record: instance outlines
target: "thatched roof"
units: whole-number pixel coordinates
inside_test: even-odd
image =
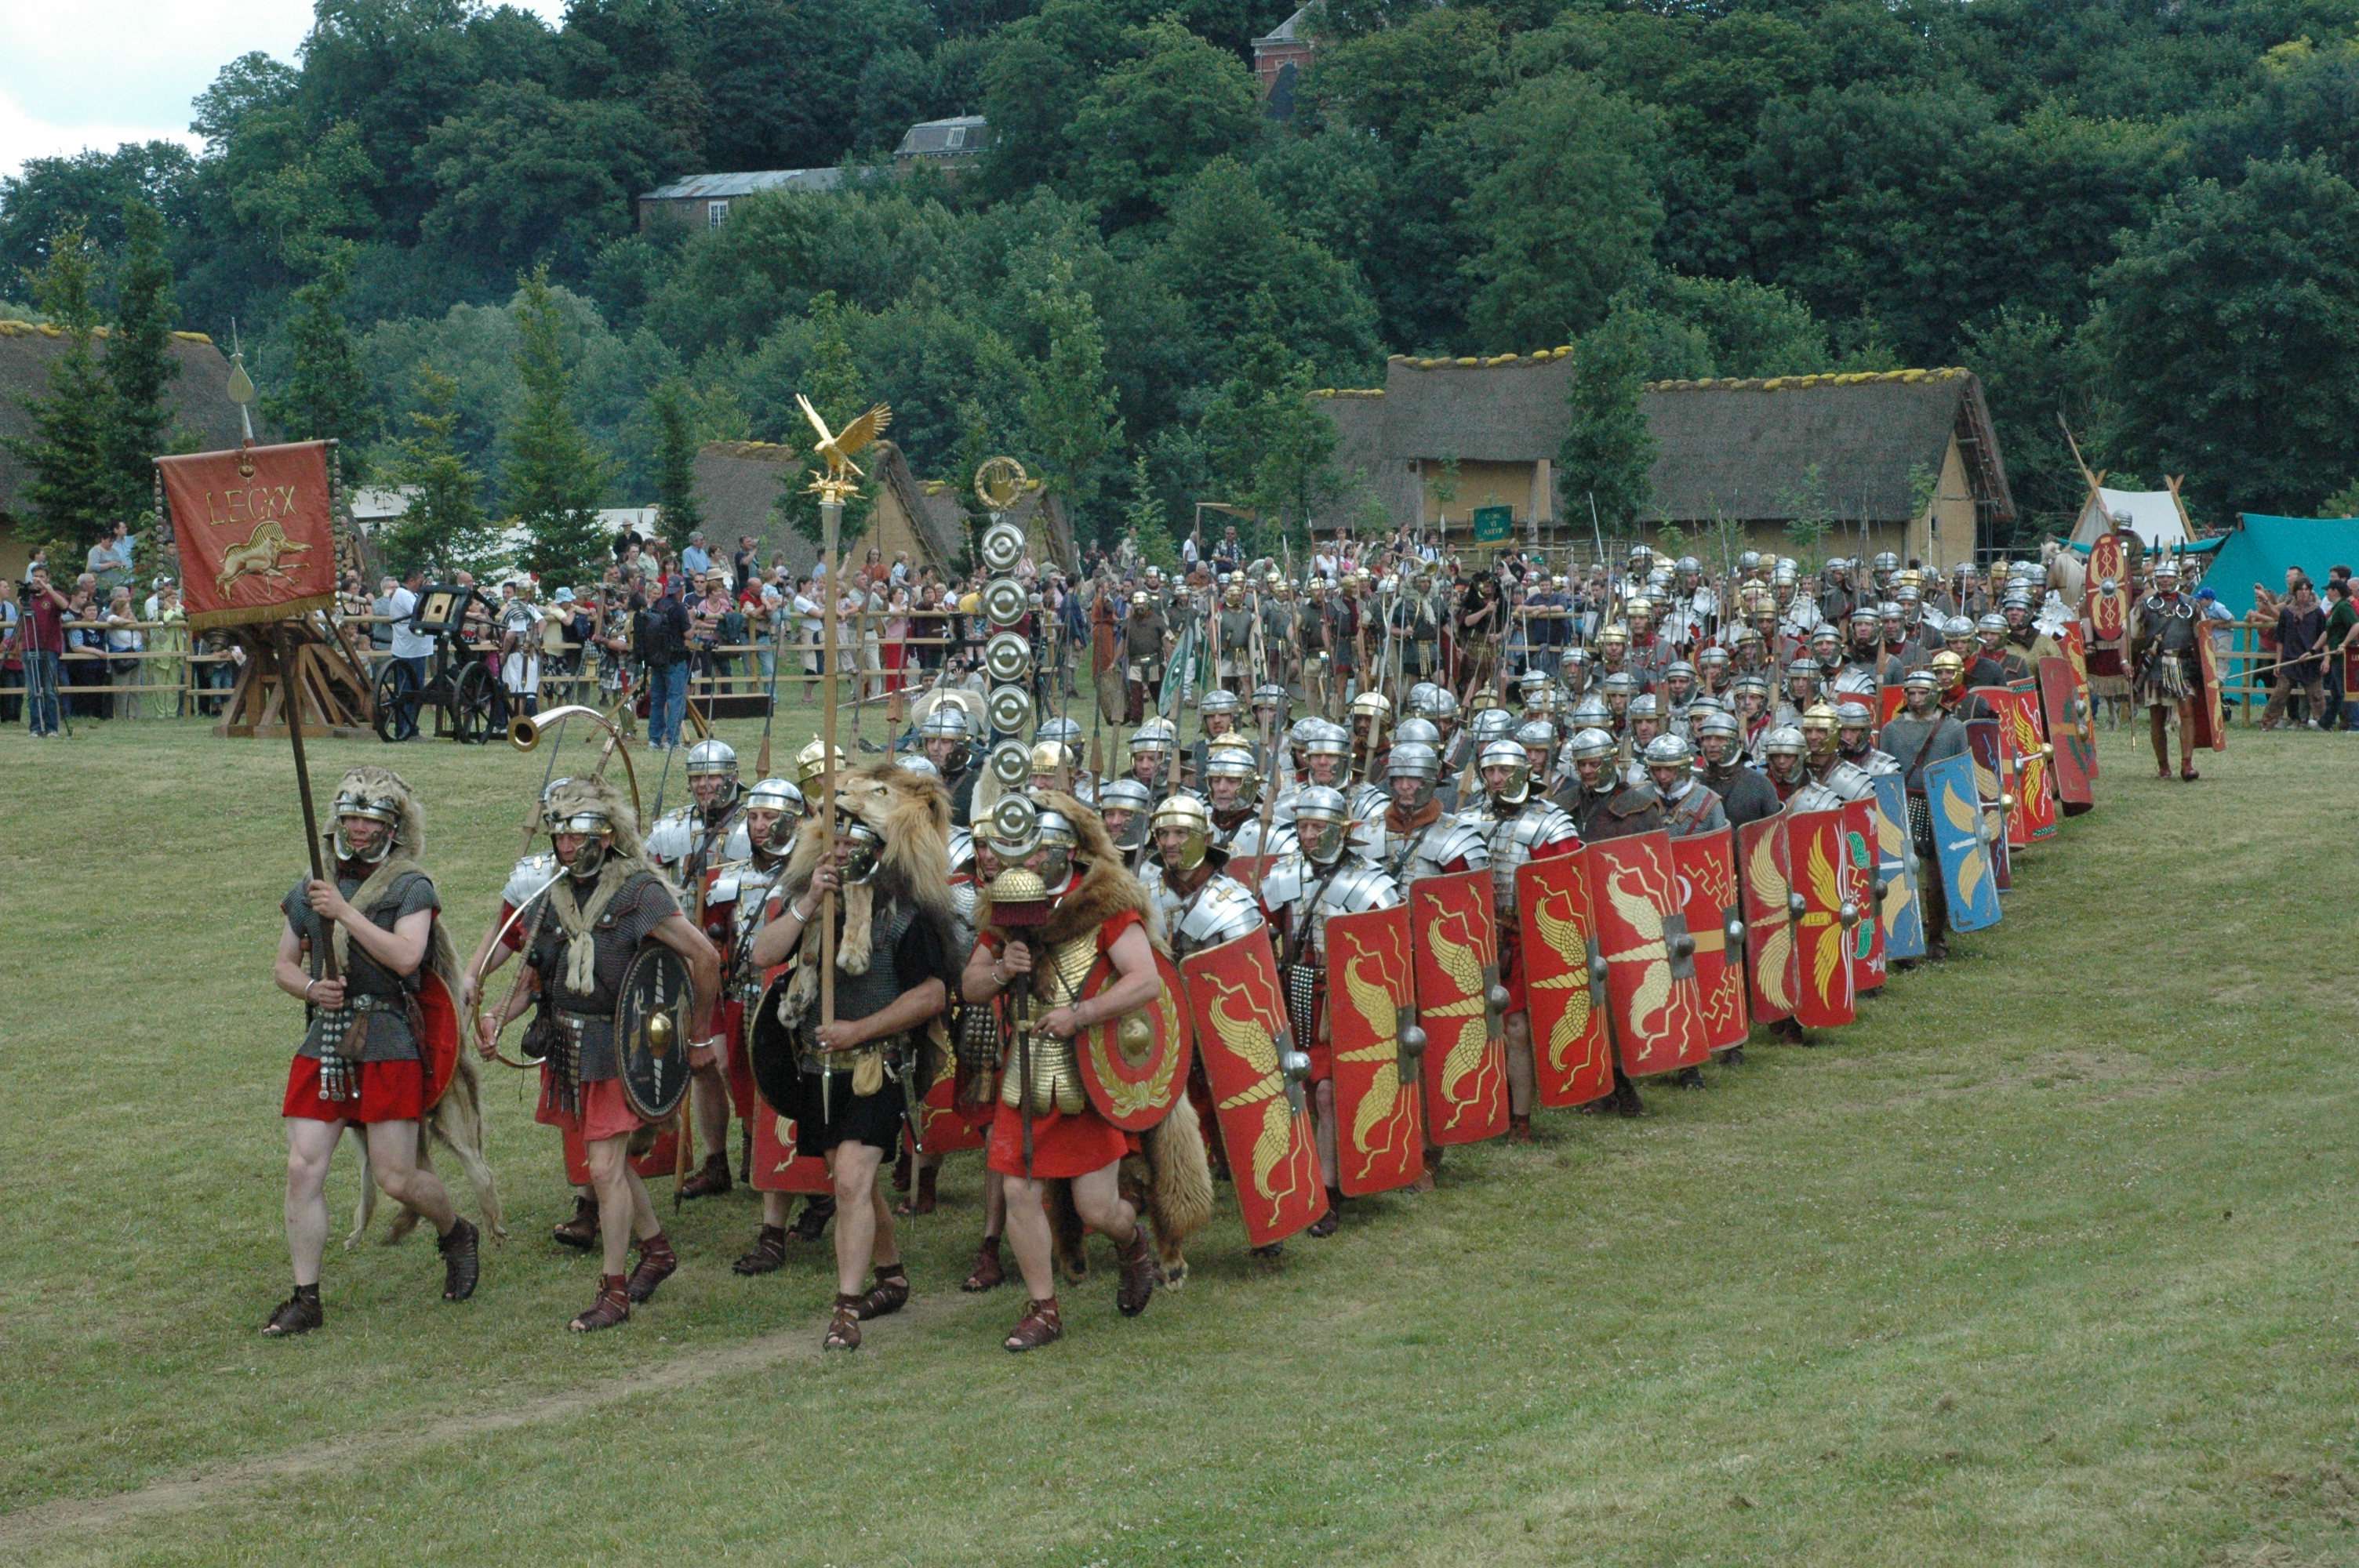
[[[242,437],[237,407],[227,398],[228,362],[207,336],[195,333],[174,333],[169,341],[170,358],[180,367],[167,393],[173,426],[203,450],[235,447]],[[48,365],[64,351],[66,340],[58,328],[0,320],[0,441],[32,435],[32,423],[23,400],[48,393]],[[0,445],[0,514],[15,514],[25,476],[24,465],[5,445]],[[97,348],[103,361],[106,335],[102,329]]]
[[[782,552],[791,570],[799,575],[810,572],[819,557],[816,546],[780,521],[773,509],[784,485],[805,470],[800,451],[781,444],[753,441],[712,441],[701,447],[692,467],[693,488],[709,539],[732,549],[740,535],[751,535],[759,541],[766,559]]]
[[[1642,403],[1658,450],[1652,476],[1655,509],[1664,517],[1680,521],[1720,518],[1782,522],[1802,514],[1877,522],[1907,520],[1921,510],[1921,489],[1940,474],[1951,438],[1959,438],[1977,500],[2002,521],[2015,513],[1978,379],[1966,370],[1954,369],[1649,384]]]
[[[1978,377],[1956,369],[1649,383],[1642,405],[1658,451],[1652,476],[1656,510],[1667,519],[1782,521],[1813,509],[1842,519],[1895,522],[1913,517],[1921,482],[1939,474],[1951,438],[1958,439],[1977,503],[1995,521],[2014,517],[2014,505]],[[1569,349],[1456,361],[1393,357],[1383,389],[1326,389],[1312,395],[1337,427],[1336,469],[1346,476],[1364,471],[1379,497],[1414,506],[1416,487],[1400,483],[1410,464],[1462,461],[1534,462],[1554,459],[1566,435],[1574,364]],[[1321,525],[1346,521],[1340,502]]]
[[[932,562],[949,569],[966,550],[966,527],[954,496],[946,494],[947,486],[918,480],[900,448],[892,441],[879,441],[871,471],[891,491]]]

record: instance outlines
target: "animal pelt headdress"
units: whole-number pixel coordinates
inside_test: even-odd
[[[1114,845],[1097,813],[1069,794],[1038,790],[1031,796],[1042,808],[1058,812],[1073,824],[1077,843],[1071,854],[1082,873],[1081,882],[1057,903],[1038,934],[1040,941],[1055,945],[1091,931],[1126,909],[1139,913],[1158,950],[1165,950],[1146,888],[1127,868],[1125,854]],[[988,886],[980,900],[975,918],[979,929],[994,925]]]
[[[865,974],[873,958],[874,916],[878,896],[908,903],[943,935],[946,953],[954,917],[948,859],[951,803],[940,784],[889,763],[835,775],[834,810],[858,818],[881,838],[875,873],[865,881],[841,890],[845,914],[835,954],[838,969],[847,974]],[[782,882],[788,901],[799,900],[807,891],[826,851],[827,826],[815,813],[799,829]],[[786,1004],[799,1014],[817,989],[816,941],[803,944]]]
[[[552,788],[543,808],[543,824],[553,823],[585,810],[603,811],[613,828],[613,845],[607,862],[624,861],[636,862],[633,869],[653,869],[646,860],[645,846],[637,814],[629,799],[614,783],[600,777],[566,778]]]
[[[495,1181],[483,1152],[479,1069],[475,1054],[462,1044],[449,1086],[419,1130],[418,1164],[430,1171],[429,1147],[435,1141],[451,1150],[466,1170],[487,1228],[501,1237],[506,1234]],[[426,842],[422,807],[414,791],[392,770],[370,763],[347,771],[336,794],[399,801],[391,849],[355,893],[353,902],[364,908],[400,875],[426,873],[421,862]],[[425,967],[440,979],[454,1003],[463,994],[455,945],[444,922],[438,916],[430,926]],[[364,1153],[360,1201],[348,1247],[366,1229],[377,1189],[366,1172]],[[386,1239],[397,1240],[417,1223],[418,1211],[406,1206]],[[349,966],[348,934],[340,927],[333,932],[340,965]]]

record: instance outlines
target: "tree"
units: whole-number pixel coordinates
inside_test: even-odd
[[[1174,569],[1178,564],[1177,548],[1171,537],[1167,513],[1154,485],[1147,457],[1142,452],[1135,458],[1131,473],[1131,495],[1122,511],[1125,532],[1134,540],[1142,561]]]
[[[513,514],[529,535],[522,564],[547,580],[593,580],[607,551],[607,538],[596,514],[612,461],[584,436],[568,405],[569,374],[563,353],[560,314],[544,266],[522,277],[516,305],[519,337],[516,363],[524,395],[517,416],[508,433],[505,491]]]
[[[459,451],[452,438],[460,423],[456,381],[429,366],[420,366],[415,378],[416,408],[408,416],[414,430],[397,443],[397,455],[386,470],[391,483],[413,490],[406,512],[378,539],[386,566],[398,576],[413,567],[428,567],[438,576],[454,567],[484,576],[506,565],[501,532],[486,517],[478,500],[482,478]]]
[[[264,412],[284,435],[293,439],[334,439],[341,442],[346,479],[358,483],[361,442],[371,425],[355,342],[340,305],[349,288],[345,264],[339,256],[315,279],[295,291],[297,311],[287,334],[292,359],[280,388],[263,396]]]
[[[659,519],[663,536],[676,549],[685,548],[691,535],[701,528],[703,521],[694,490],[693,465],[698,445],[691,419],[689,388],[677,377],[658,384],[650,403],[657,436],[654,457]]]
[[[168,350],[175,319],[171,267],[166,254],[163,217],[152,205],[136,199],[126,204],[125,218],[127,245],[117,280],[115,319],[103,365],[113,395],[109,462],[119,506],[127,513],[146,510],[152,495],[152,458],[162,450],[170,412],[166,394],[179,367]]]
[[[82,547],[104,538],[119,512],[117,488],[108,467],[113,416],[112,395],[92,350],[98,326],[91,295],[95,268],[82,231],[70,228],[47,245],[49,259],[34,285],[36,303],[62,334],[62,351],[48,364],[46,395],[23,399],[33,427],[28,437],[8,438],[9,449],[27,468],[21,499],[50,535]]]
[[[2206,180],[2169,200],[2156,219],[2095,281],[2100,305],[2089,332],[2120,433],[2156,466],[2190,474],[2198,511],[2298,513],[2348,478],[2348,434],[2359,422],[2359,190],[2320,160],[2252,162],[2238,187]]]
[[[1261,126],[1258,96],[1251,75],[1243,65],[1165,16],[1139,30],[1140,55],[1108,69],[1073,112],[1071,140],[1084,155],[1080,178],[1115,227],[1126,226],[1157,216],[1205,163],[1250,145]]]
[[[1656,112],[1597,89],[1584,76],[1560,72],[1527,84],[1499,100],[1484,115],[1478,134],[1493,155],[1461,206],[1480,247],[1462,269],[1475,283],[1470,323],[1482,341],[1495,350],[1520,351],[1560,344],[1602,321],[1614,295],[1644,276],[1663,213],[1652,170],[1658,156]]]
[[[1104,339],[1089,293],[1074,287],[1071,262],[1060,257],[1052,263],[1049,281],[1031,295],[1031,312],[1049,338],[1047,357],[1031,370],[1022,414],[1025,446],[1040,461],[1045,474],[1074,516],[1086,516],[1102,489],[1102,467],[1122,441],[1123,428],[1104,372]]]
[[[1275,552],[1286,537],[1308,547],[1311,516],[1337,492],[1341,481],[1332,462],[1338,440],[1333,421],[1310,400],[1317,381],[1311,366],[1270,330],[1266,299],[1259,310],[1266,323],[1246,346],[1241,371],[1220,387],[1203,414],[1202,424],[1213,473],[1227,487],[1227,499],[1252,511],[1259,520],[1250,526],[1253,548]]]
[[[1650,473],[1657,449],[1643,412],[1644,351],[1639,329],[1626,315],[1618,313],[1582,337],[1574,346],[1575,374],[1568,393],[1570,422],[1559,456],[1559,484],[1567,517],[1586,518],[1593,503],[1597,524],[1607,534],[1625,537],[1634,533],[1652,501]]]

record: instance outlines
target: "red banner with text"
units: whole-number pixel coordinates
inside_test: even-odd
[[[328,442],[311,441],[156,459],[179,550],[188,624],[192,631],[296,618],[332,605],[335,589],[334,503]]]

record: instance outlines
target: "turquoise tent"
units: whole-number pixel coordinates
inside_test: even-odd
[[[2240,528],[2223,536],[2224,542],[2204,573],[2202,585],[2213,589],[2221,603],[2236,615],[2247,614],[2253,607],[2252,587],[2258,582],[2273,593],[2282,594],[2287,568],[2300,567],[2322,590],[2331,567],[2339,563],[2359,568],[2359,518],[2310,519],[2243,514]]]

